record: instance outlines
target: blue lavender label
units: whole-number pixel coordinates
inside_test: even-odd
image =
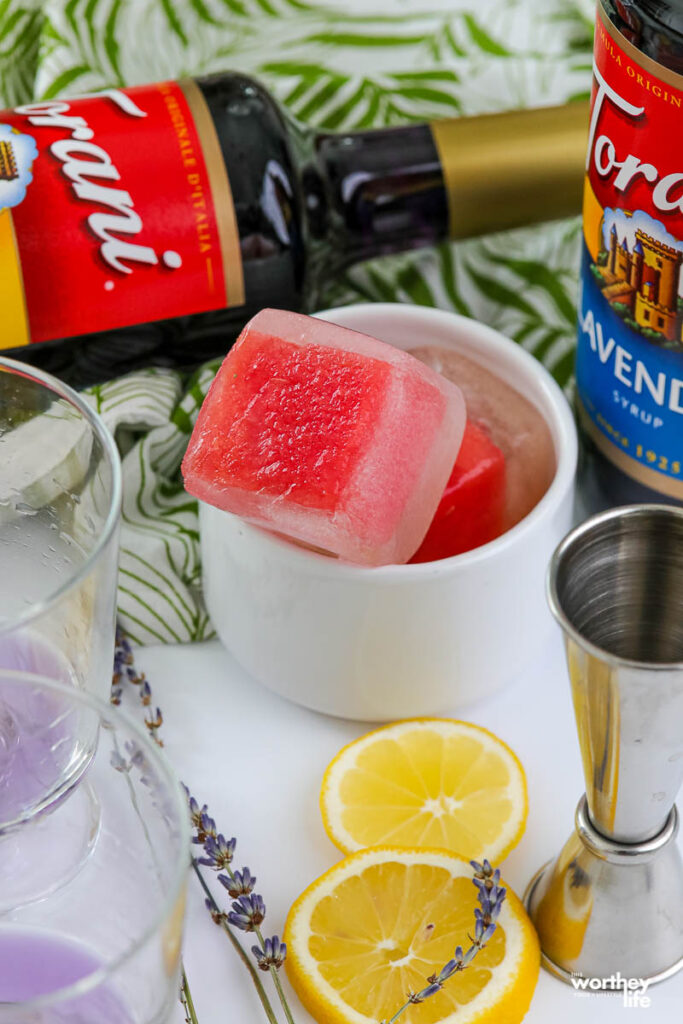
[[[608,457],[632,477],[664,494],[683,497],[683,348],[680,342],[682,304],[679,292],[683,252],[645,232],[634,217],[630,233],[618,233],[618,215],[610,225],[607,210],[605,219],[610,245],[600,249],[596,263],[584,245],[579,302],[579,338],[576,369],[577,385],[585,426]],[[656,279],[646,273],[649,266],[664,272]],[[652,281],[657,279],[658,291],[654,293]]]

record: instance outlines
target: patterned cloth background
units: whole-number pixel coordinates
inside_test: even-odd
[[[4,107],[39,98],[231,69],[254,73],[301,119],[324,129],[343,130],[562,102],[588,93],[590,86],[594,0],[43,0],[0,0],[0,99]],[[188,381],[172,371],[149,370],[92,388],[92,400],[116,436],[124,461],[124,501],[119,606],[121,622],[137,643],[201,640],[211,635],[212,627],[202,606],[196,506],[183,490],[178,469],[193,420],[216,366],[205,367]],[[573,356],[579,225],[578,219],[385,259],[357,267],[331,286],[326,305],[364,300],[402,301],[441,306],[481,319],[508,334],[543,361],[564,387],[570,382]]]

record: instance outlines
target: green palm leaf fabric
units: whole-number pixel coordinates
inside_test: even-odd
[[[301,120],[327,130],[351,130],[560,102],[587,95],[590,88],[593,20],[593,0],[44,0],[0,0],[0,98],[6,107],[28,100],[224,70],[240,70],[255,75]],[[120,618],[132,637],[141,643],[200,640],[212,634],[202,603],[196,503],[184,493],[178,469],[193,422],[217,366],[207,365],[189,380],[172,371],[149,369],[91,389],[91,399],[115,434],[123,457],[125,495],[119,597]],[[543,361],[563,386],[571,385],[580,222],[575,219],[375,261],[355,268],[329,286],[326,305],[372,300],[410,302],[443,307],[480,319],[506,333]]]

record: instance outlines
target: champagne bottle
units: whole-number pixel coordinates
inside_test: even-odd
[[[680,122],[683,109],[683,7],[679,0],[599,0],[595,39],[594,81],[584,204],[584,240],[576,372],[578,409],[586,443],[585,478],[590,504],[596,507],[642,501],[683,502],[683,198],[683,146],[680,141]]]
[[[262,306],[313,309],[322,286],[347,265],[379,255],[579,212],[588,111],[584,104],[342,134],[318,133],[294,122],[260,84],[240,74],[230,74],[114,90],[70,100],[45,100],[0,113],[0,351],[46,369],[79,387],[148,364],[187,368],[225,352],[245,322]]]

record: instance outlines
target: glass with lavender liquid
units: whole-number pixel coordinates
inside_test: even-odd
[[[73,686],[13,670],[0,669],[0,691],[6,711],[21,721],[29,708],[39,709],[31,735],[21,729],[12,753],[3,758],[14,760],[20,778],[61,777],[65,782],[76,775],[91,791],[100,811],[97,841],[80,871],[45,897],[40,871],[32,871],[26,882],[33,889],[16,900],[14,868],[0,857],[0,901],[5,911],[0,917],[0,1024],[161,1024],[169,1020],[177,1002],[182,929],[190,842],[188,813],[183,793],[165,759],[140,726],[117,709]],[[43,848],[43,861],[48,862],[51,850]],[[27,844],[31,831],[20,831]],[[63,819],[63,828],[68,831],[73,824]]]
[[[92,408],[78,394],[51,377],[15,361],[0,359],[0,668],[35,673],[105,698],[111,686],[121,486],[120,462],[114,441]],[[0,861],[15,872],[12,899],[19,899],[25,888],[35,899],[34,876],[41,877],[44,893],[61,884],[82,866],[97,839],[100,811],[89,787],[76,785],[88,758],[58,767],[42,758],[45,721],[52,719],[52,705],[26,695],[25,703],[8,702],[0,689]],[[30,840],[22,833],[31,828]]]

